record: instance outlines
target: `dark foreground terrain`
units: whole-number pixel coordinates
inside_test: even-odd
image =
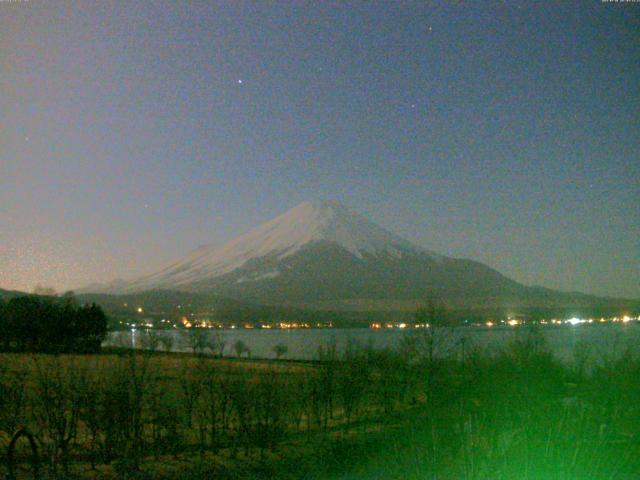
[[[158,478],[231,478],[496,479],[640,479],[640,356],[630,350],[617,360],[597,358],[598,367],[586,369],[596,354],[588,345],[580,345],[571,364],[561,364],[549,354],[539,333],[521,330],[501,352],[457,351],[454,356],[438,350],[448,332],[427,331],[411,336],[399,352],[375,352],[354,344],[340,357],[331,346],[319,350],[317,362],[258,361],[172,354],[115,351],[99,355],[63,355],[5,354],[0,359],[0,479],[9,474],[10,466],[16,478]]]

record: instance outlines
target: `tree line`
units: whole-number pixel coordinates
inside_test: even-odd
[[[107,332],[107,318],[100,306],[95,304],[80,305],[71,292],[60,297],[50,296],[28,295],[15,297],[6,302],[0,299],[0,347],[1,351],[58,353],[90,353],[99,351]]]

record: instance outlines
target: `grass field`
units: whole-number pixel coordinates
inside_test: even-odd
[[[550,355],[540,337],[532,334],[517,339],[500,352],[469,352],[465,358],[433,357],[433,337],[426,344],[418,342],[401,352],[377,352],[354,345],[340,356],[330,347],[323,349],[317,362],[258,361],[175,354],[144,354],[122,351],[89,356],[9,354],[0,355],[0,448],[3,453],[0,477],[7,474],[8,447],[15,432],[25,429],[35,437],[38,455],[38,478],[288,478],[579,479],[640,479],[640,358],[631,350],[616,360],[602,359],[594,370],[584,370],[585,352],[577,350],[573,364],[562,364]],[[14,447],[16,478],[34,478],[28,439],[23,435]]]

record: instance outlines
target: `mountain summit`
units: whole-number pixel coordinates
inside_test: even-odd
[[[343,249],[359,259],[363,259],[365,255],[389,255],[399,257],[403,252],[435,254],[419,247],[380,227],[337,201],[310,201],[302,203],[279,216],[218,248],[211,246],[200,247],[184,259],[155,274],[134,281],[125,289],[130,290],[145,290],[159,288],[174,288],[200,282],[222,276],[264,259],[270,259],[272,263],[294,255],[306,246],[326,242]],[[275,269],[268,272],[263,272],[263,278],[273,277],[280,273]]]

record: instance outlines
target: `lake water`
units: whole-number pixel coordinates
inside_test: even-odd
[[[413,334],[416,330],[324,329],[231,329],[211,331],[206,329],[206,334],[221,335],[226,343],[225,356],[235,355],[233,346],[239,339],[249,347],[253,358],[274,358],[273,347],[279,344],[285,345],[288,350],[284,358],[309,360],[317,358],[318,347],[336,342],[338,351],[342,351],[350,339],[364,346],[371,345],[375,349],[394,349],[399,347],[404,336]],[[591,359],[596,360],[618,356],[628,348],[640,348],[640,322],[620,323],[544,326],[542,331],[552,352],[565,361],[571,361],[576,347],[585,345],[589,348]],[[485,348],[491,351],[500,349],[526,331],[526,327],[497,326],[499,327],[459,327],[449,335],[451,348],[461,351],[463,342],[466,352],[475,347]],[[140,337],[144,334],[139,330],[134,332],[115,332],[110,334],[105,344],[141,347]],[[189,351],[182,332],[175,330],[168,330],[160,333],[174,336],[174,351]]]

